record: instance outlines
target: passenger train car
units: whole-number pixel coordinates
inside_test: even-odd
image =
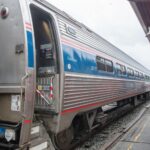
[[[29,145],[30,139],[30,132],[33,120],[43,120],[47,132],[52,137],[56,147],[65,150],[80,130],[91,130],[97,125],[96,118],[102,111],[102,106],[115,102],[119,105],[129,103],[134,104],[138,95],[146,96],[150,90],[150,71],[119,49],[81,23],[77,21],[64,12],[56,8],[47,2],[42,0],[0,0],[0,73],[0,140],[0,147],[8,147],[8,146],[26,149]]]

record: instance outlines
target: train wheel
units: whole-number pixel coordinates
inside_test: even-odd
[[[71,145],[71,143],[74,137],[74,133],[72,125],[71,127],[61,132],[56,135],[55,136],[54,138],[56,146],[61,150],[69,150]]]

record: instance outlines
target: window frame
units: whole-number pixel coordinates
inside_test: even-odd
[[[117,75],[124,76],[126,76],[127,75],[127,71],[126,66],[119,63],[116,63],[116,67]],[[118,68],[118,66],[119,66],[119,67]],[[123,70],[123,68],[124,68],[124,69]]]
[[[97,70],[100,71],[108,73],[113,73],[114,72],[113,61],[110,60],[100,56],[96,56],[96,58]],[[108,62],[111,64],[110,66],[108,63]],[[101,61],[102,60],[104,61]],[[108,68],[109,67],[111,68]]]
[[[128,76],[134,77],[134,70],[132,68],[128,67],[127,68],[127,72]]]
[[[134,72],[134,76],[137,78],[141,77],[139,75],[139,71],[135,70]]]

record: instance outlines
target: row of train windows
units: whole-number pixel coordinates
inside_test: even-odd
[[[116,68],[117,74],[122,75],[126,75],[136,77],[143,79],[146,78],[144,79],[150,80],[150,76],[145,75],[145,77],[143,73],[136,71],[135,71],[132,69],[128,67],[127,69],[125,66],[118,63],[116,63]],[[113,71],[113,62],[107,59],[97,56],[96,58],[97,68],[98,70],[107,72],[112,73]]]

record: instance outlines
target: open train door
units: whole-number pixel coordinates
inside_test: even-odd
[[[32,120],[34,110],[35,84],[35,73],[34,53],[32,31],[30,22],[26,22],[29,18],[25,9],[26,5],[26,1],[24,0],[18,1],[20,0],[0,0],[0,149],[6,149],[4,148],[14,149],[19,147],[23,148],[28,146],[30,138],[29,139]]]
[[[58,66],[57,59],[57,50],[55,32],[54,27],[53,20],[48,12],[47,12],[33,4],[31,4],[30,7],[34,32],[35,41],[36,57],[36,81],[37,85],[36,94],[37,92],[35,106],[35,111],[39,113],[50,112],[56,113],[57,109],[55,103],[54,105],[54,100],[58,94],[58,89],[56,93],[56,89],[55,91],[58,82],[59,82]]]

